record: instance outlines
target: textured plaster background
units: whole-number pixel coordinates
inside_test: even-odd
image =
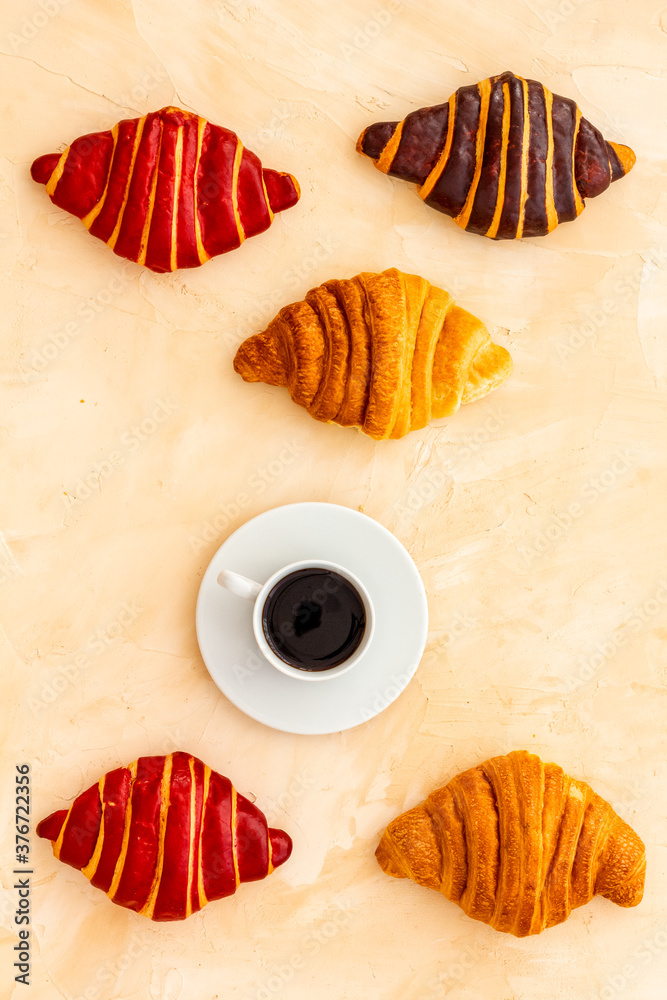
[[[48,843],[33,839],[33,985],[12,987],[15,894],[9,869],[2,875],[2,996],[40,1000],[214,1000],[218,998],[451,1000],[662,1000],[667,977],[666,772],[667,567],[665,537],[667,375],[666,7],[652,1],[590,0],[261,2],[202,0],[30,0],[4,6],[1,36],[3,139],[0,181],[2,320],[0,608],[4,716],[2,857],[11,864],[13,764],[31,762],[34,820],[64,805],[106,771],[141,755],[186,748],[231,777],[296,842],[293,858],[278,873],[180,924],[156,925],[111,904],[79,874],[54,861]],[[222,540],[248,518],[273,506],[308,498],[358,507],[396,533],[417,561],[429,594],[430,632],[424,662],[406,692],[381,716],[354,731],[320,738],[295,737],[265,729],[233,708],[212,684],[197,651],[193,612],[201,574]],[[436,894],[383,876],[372,855],[384,824],[461,769],[519,746],[534,750],[590,782],[646,839],[648,887],[640,908],[626,912],[599,898],[538,938],[516,941],[470,920]],[[420,273],[452,291],[514,355],[515,373],[505,387],[441,425],[386,444],[310,420],[280,389],[242,383],[230,365],[239,342],[320,281],[390,266]],[[362,127],[448,98],[452,90],[508,68],[575,100],[607,138],[628,143],[638,152],[635,171],[546,239],[499,244],[467,234],[420,202],[412,186],[383,177],[353,149]],[[173,102],[236,130],[267,166],[294,172],[303,198],[263,235],[199,269],[160,276],[120,260],[50,201],[28,175],[31,161],[83,134]]]

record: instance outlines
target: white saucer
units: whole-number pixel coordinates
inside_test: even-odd
[[[196,629],[201,655],[215,683],[230,701],[250,717],[277,730],[300,734],[326,734],[352,728],[376,716],[393,702],[406,687],[418,667],[426,642],[428,615],[425,590],[415,564],[403,546],[385,527],[358,511],[330,503],[304,502],[274,508],[252,519],[232,534],[217,551],[203,577],[197,602]],[[230,569],[262,583],[282,567],[296,561],[321,558],[345,566],[362,581],[374,601],[375,633],[361,660],[347,674],[314,684],[288,677],[271,666],[260,653],[252,631],[252,603],[227,592],[215,580],[222,569]]]

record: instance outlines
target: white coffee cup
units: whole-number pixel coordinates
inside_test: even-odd
[[[232,571],[224,570],[217,577],[218,585],[241,598],[254,602],[253,613],[253,631],[262,655],[278,670],[290,677],[308,681],[322,681],[338,677],[352,669],[361,659],[371,641],[374,630],[374,615],[372,601],[365,587],[355,575],[343,567],[326,560],[304,560],[286,566],[274,573],[263,585]],[[358,593],[365,609],[365,629],[360,644],[348,658],[337,666],[317,671],[298,668],[284,661],[270,646],[263,629],[263,613],[266,600],[273,589],[282,579],[295,572],[309,568],[327,570],[338,574],[350,583]]]

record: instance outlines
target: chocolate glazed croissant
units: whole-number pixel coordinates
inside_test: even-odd
[[[55,857],[79,870],[116,903],[157,921],[181,920],[202,908],[207,902],[233,894],[240,883],[262,879],[290,857],[293,842],[282,830],[269,829],[264,814],[234,789],[230,781],[193,756],[180,751],[164,756],[143,757],[128,766],[111,771],[75,799],[69,810],[58,810],[37,826],[37,835],[52,841]]]
[[[265,331],[246,340],[235,355],[234,367],[244,380],[288,387],[292,400],[305,408],[315,419],[357,427],[373,439],[401,438],[411,430],[422,428],[432,419],[452,414],[463,404],[480,398],[504,381],[512,371],[512,362],[507,350],[492,343],[486,327],[478,319],[456,306],[450,294],[416,275],[405,274],[393,268],[380,273],[362,273],[349,280],[331,280],[307,293],[305,301],[285,306]]]
[[[597,197],[614,181],[630,172],[636,157],[629,147],[605,141],[600,132],[583,117],[575,102],[551,93],[544,85],[506,72],[475,85],[458,88],[447,103],[414,111],[401,122],[373,123],[361,135],[356,149],[373,159],[379,170],[420,185],[419,196],[429,205],[452,217],[462,229],[497,240],[546,235],[561,222],[574,220],[583,210],[585,197]]]
[[[175,107],[167,107],[137,119],[121,121],[110,130],[86,135],[74,141],[62,154],[48,154],[35,160],[30,170],[34,180],[44,184],[53,203],[80,218],[86,228],[119,255],[161,273],[201,265],[212,257],[238,247],[245,239],[269,228],[275,213],[295,205],[301,195],[295,177],[263,168],[257,156],[244,148],[236,133]]]
[[[423,804],[399,816],[386,829],[375,854],[384,872],[398,878],[410,877],[419,884],[440,891],[448,899],[459,904],[468,916],[520,937],[535,934],[566,919],[573,908],[588,903],[597,893],[624,907],[636,906],[642,899],[646,866],[644,845],[637,835],[587,783],[570,778],[561,768],[523,750],[489,760],[456,776],[449,784],[430,795]]]

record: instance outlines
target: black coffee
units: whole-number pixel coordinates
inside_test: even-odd
[[[323,568],[306,568],[290,573],[276,584],[269,593],[264,604],[262,619],[263,631],[269,645],[276,655],[289,665],[307,671],[327,670],[341,664],[353,654],[361,642],[365,631],[366,619],[363,601],[355,587],[341,575]]]

